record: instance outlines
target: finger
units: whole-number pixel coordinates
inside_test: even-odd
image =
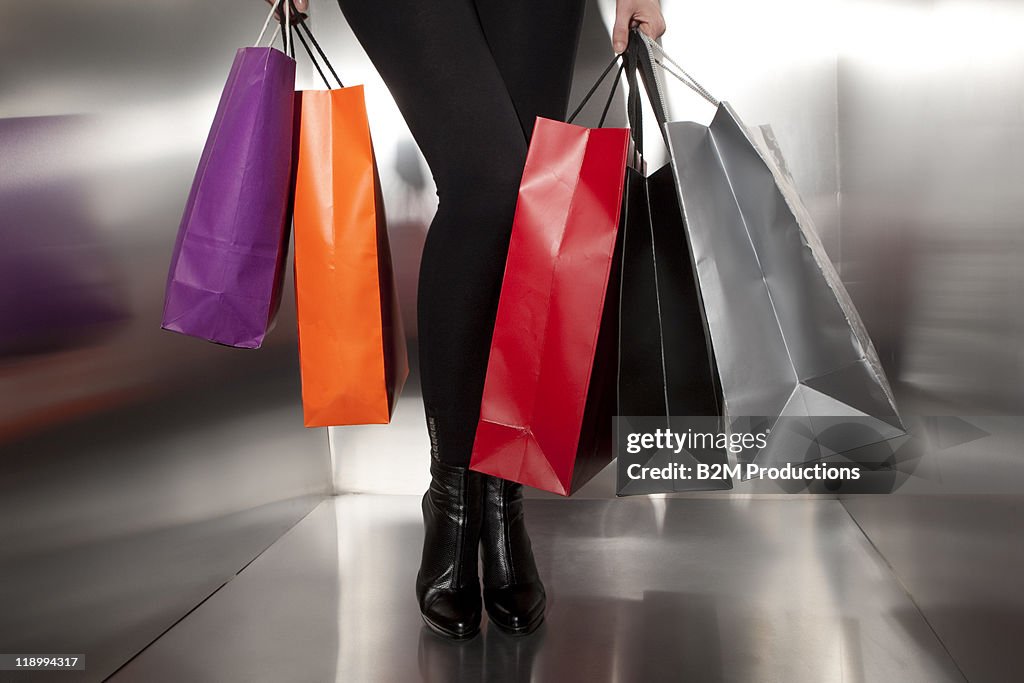
[[[307,17],[306,10],[308,10],[308,0],[283,0],[290,3],[289,12],[292,25],[302,23]]]
[[[666,22],[663,17],[658,17],[654,23],[654,27],[655,35],[653,36],[656,40],[660,38],[666,32],[667,28]]]
[[[628,43],[629,29],[632,19],[631,13],[617,14],[615,23],[612,33],[612,46],[616,54],[621,54],[626,50]]]
[[[290,19],[289,23],[293,25],[301,23],[309,16],[301,11],[297,11],[297,3],[293,2],[292,3],[288,10],[289,19]],[[276,10],[275,15],[276,20],[280,23],[284,24],[284,3],[282,2],[280,7]]]
[[[654,40],[659,39],[664,33],[666,29],[666,26],[663,20],[657,19],[640,23],[639,28],[646,35]]]

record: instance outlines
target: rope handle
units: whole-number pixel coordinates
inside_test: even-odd
[[[641,31],[633,28],[627,50],[612,59],[567,119],[570,124],[580,113],[606,79],[617,62],[621,62],[602,112],[598,127],[602,127],[624,72],[627,84],[626,109],[634,150],[634,163],[638,168],[643,158],[642,91],[646,92],[647,98],[659,123],[664,124],[667,119],[666,101],[656,71],[655,65],[674,77],[714,106],[719,106],[720,102],[703,86],[665,52],[661,46]],[[662,137],[666,135],[664,129],[659,126]]]
[[[282,0],[276,0],[273,4],[266,18],[258,37],[253,47],[258,47],[263,40],[270,22],[278,8],[281,4]],[[285,54],[292,54],[293,49],[291,45],[290,35],[291,31],[285,31]],[[291,0],[284,4],[284,23],[290,27],[290,12]],[[275,30],[271,38],[270,44],[272,45],[281,29],[280,24]]]
[[[634,29],[649,50],[653,61],[664,71],[674,77],[711,104],[716,107],[720,105],[720,101],[716,98],[703,86],[665,52],[662,46],[641,31]]]

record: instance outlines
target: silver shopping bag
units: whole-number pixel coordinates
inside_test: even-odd
[[[749,131],[729,104],[722,101],[710,126],[689,122],[668,122],[665,127],[679,196],[721,380],[726,417],[788,416],[786,433],[774,435],[765,450],[745,456],[758,462],[808,460],[845,452],[905,434],[889,385],[865,328],[824,248],[788,173],[779,166],[780,152],[763,130]]]
[[[668,122],[664,124],[676,184],[720,380],[726,425],[748,431],[771,430],[766,448],[741,453],[739,461],[760,463],[803,462],[845,453],[906,435],[890,387],[862,322],[821,243],[768,128],[748,129],[728,103],[715,100],[650,40],[645,40],[652,59],[718,107],[710,127],[691,122]]]

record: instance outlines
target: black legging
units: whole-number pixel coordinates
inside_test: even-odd
[[[419,353],[424,402],[433,452],[444,462],[461,466],[469,464],[515,205],[530,133],[536,116],[560,119],[565,117],[584,0],[338,0],[348,23],[390,90],[429,165],[437,187],[439,204],[424,245],[418,289]]]

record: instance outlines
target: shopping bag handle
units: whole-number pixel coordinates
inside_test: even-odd
[[[318,61],[302,33],[304,31],[306,35],[326,67],[334,78],[340,88],[345,87],[338,74],[330,62],[325,53],[309,28],[304,19],[300,19],[297,23],[300,30],[295,31],[294,27],[290,27],[290,32],[294,30],[294,34],[299,40],[324,83],[328,89],[332,89],[333,87],[326,76]],[[289,4],[292,0],[288,0]]]
[[[282,0],[275,0],[266,18],[258,37],[253,47],[259,47],[265,35],[270,22],[278,8],[281,4]],[[292,48],[290,38],[290,31],[284,31],[285,35],[284,39],[285,43],[285,54],[292,55]],[[291,0],[284,4],[284,23],[290,26],[290,12]],[[281,28],[279,24],[271,37],[270,44],[271,46],[275,40]]]
[[[628,86],[626,107],[631,137],[634,142],[633,150],[634,158],[633,165],[638,168],[643,155],[641,103],[636,75],[637,71],[641,71],[641,78],[660,124],[666,120],[665,109],[653,70],[653,59],[644,60],[641,56],[648,54],[644,46],[635,35],[631,35],[626,50],[612,59],[567,119],[567,122],[572,123],[607,78],[616,63],[620,64],[609,92],[598,125],[603,126],[623,73],[625,73]],[[633,34],[639,33],[634,29]]]
[[[667,119],[667,110],[654,69],[654,63],[645,45],[640,38],[641,33],[634,28],[630,33],[627,49],[623,54],[626,66],[626,76],[628,88],[626,110],[635,153],[634,166],[640,169],[643,156],[643,119],[641,89],[645,92],[666,145],[668,145],[667,134],[663,127]]]
[[[623,72],[626,67],[626,63],[622,55],[615,55],[611,61],[601,74],[593,85],[584,96],[581,101],[567,119],[567,123],[572,123],[595,93],[617,62],[621,62],[619,69],[617,71],[599,121],[598,127],[603,127],[604,123],[620,81]]]
[[[714,106],[718,107],[719,101],[676,62],[666,54],[662,47],[639,29],[633,28],[630,33],[627,49],[621,54],[615,56],[602,72],[567,119],[571,124],[607,78],[616,63],[620,63],[605,104],[597,127],[603,126],[623,73],[625,73],[628,87],[626,105],[626,111],[632,138],[634,143],[635,164],[639,168],[639,160],[643,155],[643,136],[641,87],[645,91],[666,146],[668,142],[664,126],[668,119],[666,102],[656,72],[656,67],[672,75]]]
[[[652,108],[663,139],[668,147],[667,133],[664,128],[668,119],[666,102],[658,76],[656,67],[670,73],[717,108],[719,101],[708,91],[666,54],[662,47],[639,29],[634,28],[630,32],[627,48],[624,54],[627,64],[627,83],[629,87],[629,93],[627,97],[627,114],[636,152],[641,158],[643,154],[643,136],[642,115],[640,91],[642,87]]]
[[[658,65],[662,70],[671,75],[681,82],[715,107],[719,106],[720,100],[716,98],[673,59],[667,54],[662,46],[641,31],[633,29],[645,46],[651,62]]]

